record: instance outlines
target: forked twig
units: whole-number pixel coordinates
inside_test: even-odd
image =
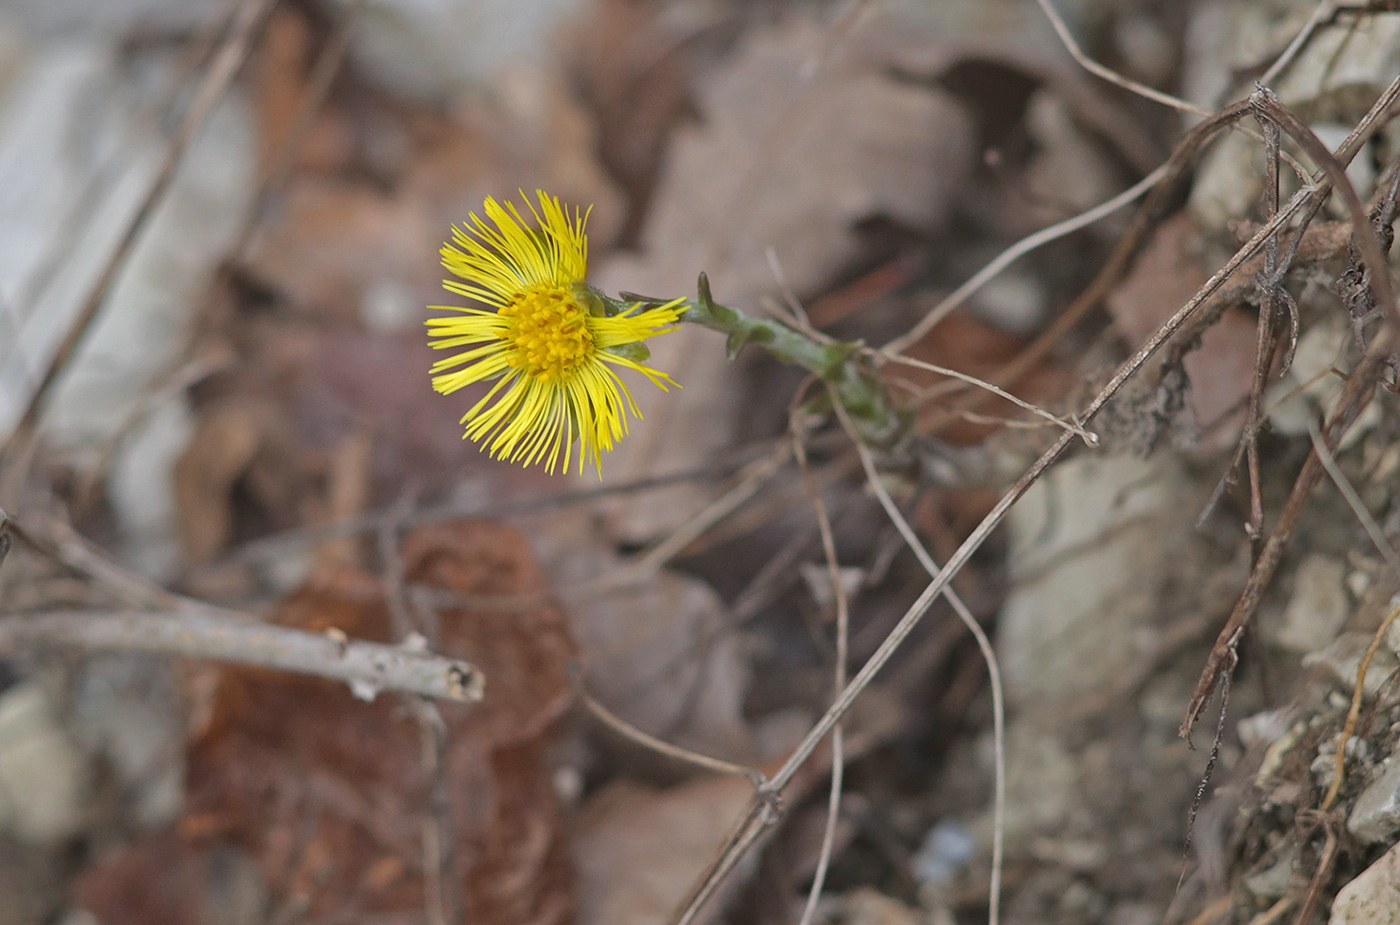
[[[255,616],[172,593],[111,561],[65,524],[52,520],[23,524],[7,518],[4,524],[29,547],[86,575],[132,605],[132,609],[109,611],[63,611],[0,617],[0,650],[11,650],[23,645],[49,645],[139,651],[236,663],[320,676],[346,682],[358,696],[371,698],[380,691],[392,690],[457,701],[480,701],[485,681],[482,672],[469,662],[432,653],[422,635],[413,634],[395,646],[353,639],[335,631],[319,634],[263,623]]]
[[[1104,299],[1127,271],[1138,252],[1145,244],[1150,231],[1166,212],[1179,182],[1183,180],[1194,157],[1219,131],[1248,114],[1248,101],[1240,101],[1224,109],[1215,116],[1192,128],[1179,142],[1166,163],[1159,170],[1162,176],[1150,189],[1149,194],[1110,256],[1091,284],[1024,350],[1001,370],[993,380],[996,385],[1005,388],[1015,383],[1048,353],[1050,349]],[[928,392],[926,398],[933,398],[946,385],[945,391],[964,391],[967,386],[958,382],[940,383]],[[974,394],[959,406],[965,409],[976,407],[983,398]]]

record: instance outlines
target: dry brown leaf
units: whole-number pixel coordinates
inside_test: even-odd
[[[727,618],[723,601],[711,586],[697,577],[664,569],[646,580],[599,595],[568,596],[571,625],[580,646],[588,691],[614,713],[645,732],[690,749],[732,761],[747,762],[756,758],[750,720],[742,712],[751,680],[751,647]],[[554,512],[531,534],[536,548],[556,586],[567,589],[625,569],[627,560],[615,553],[590,512]]]
[[[420,761],[420,730],[403,701],[388,697],[362,704],[340,684],[248,668],[223,670],[206,719],[195,734],[189,753],[186,812],[178,827],[187,891],[143,876],[171,852],[171,835],[157,836],[105,862],[88,875],[90,907],[105,924],[191,920],[201,895],[200,854],[231,843],[251,855],[268,883],[274,907],[292,901],[309,923],[363,920],[366,916],[420,913],[424,904],[422,829],[428,814],[428,785]],[[496,925],[552,925],[570,920],[572,881],[547,761],[551,724],[571,701],[563,666],[576,652],[560,611],[550,605],[505,615],[466,604],[439,610],[440,651],[472,660],[487,674],[488,694],[480,705],[441,704],[448,731],[446,778],[451,795],[457,883],[468,920]],[[521,534],[489,523],[466,522],[416,530],[402,544],[407,580],[463,595],[523,595],[545,584]],[[325,568],[277,610],[277,622],[313,631],[338,630],[359,638],[389,641],[390,619],[379,578],[344,568]],[[169,916],[135,917],[135,910],[159,908]]]
[[[480,212],[484,196],[513,197],[517,190],[543,188],[572,204],[592,208],[590,230],[596,250],[617,236],[624,211],[622,197],[599,162],[597,130],[557,68],[534,68],[500,75],[492,92],[460,101],[450,113],[429,105],[389,104],[361,86],[362,104],[351,121],[334,97],[314,124],[299,163],[302,172],[292,177],[281,202],[254,239],[247,265],[254,276],[288,299],[343,321],[361,318],[374,325],[374,292],[392,290],[400,310],[378,326],[418,329],[425,304],[443,300],[438,251],[454,224],[466,223],[470,211]],[[267,158],[284,139],[301,103],[311,40],[304,23],[293,14],[277,22],[260,74],[260,110]]]

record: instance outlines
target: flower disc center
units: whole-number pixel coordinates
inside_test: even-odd
[[[587,312],[568,289],[560,287],[532,289],[498,311],[500,315],[509,319],[505,337],[514,348],[508,361],[510,365],[527,373],[549,379],[563,378],[583,364],[594,353],[594,337],[587,324]]]

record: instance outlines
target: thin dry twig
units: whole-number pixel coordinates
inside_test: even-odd
[[[1048,0],[1037,0],[1038,4],[1046,15],[1064,46],[1074,60],[1084,69],[1106,81],[1147,99],[1181,112],[1202,117],[1209,117],[1213,114],[1208,110],[1130,79],[1090,58],[1078,44],[1064,21]],[[1288,163],[1301,179],[1306,180],[1308,171],[1300,164],[1285,152],[1280,155]],[[1257,141],[1263,140],[1257,134],[1243,126],[1236,125],[1232,127]]]
[[[1294,898],[1286,896],[1281,898],[1272,906],[1249,921],[1248,925],[1271,925],[1281,919],[1294,906]]]
[[[1321,464],[1394,574],[1396,578],[1400,578],[1400,557],[1364,504],[1359,495],[1341,470],[1333,454],[1323,441],[1315,422],[1309,418],[1309,431],[1312,442]]]
[[[345,680],[359,696],[371,697],[381,690],[394,690],[451,700],[474,701],[482,698],[484,675],[467,661],[433,654],[421,635],[413,634],[396,647],[352,639],[338,633],[317,634],[261,623],[256,616],[175,594],[111,561],[68,526],[54,519],[21,523],[7,518],[6,525],[28,546],[84,574],[141,610],[52,612],[0,618],[0,649],[11,649],[21,644],[74,646],[82,648],[135,650],[245,664]]]
[[[1070,218],[1028,235],[1010,246],[936,305],[907,332],[884,345],[874,355],[889,360],[900,360],[902,351],[918,341],[986,284],[1019,258],[1043,246],[1099,221],[1125,207],[1148,193],[1170,173],[1170,165],[1164,164],[1125,191],[1097,206]]]
[[[1378,628],[1358,664],[1356,681],[1351,702],[1343,729],[1337,738],[1333,780],[1319,808],[1324,812],[1330,809],[1338,795],[1343,781],[1345,769],[1346,747],[1355,730],[1364,696],[1364,683],[1370,664],[1391,626],[1400,615],[1400,603],[1395,603]]]
[[[1261,282],[1260,309],[1256,327],[1256,352],[1245,424],[1242,435],[1250,481],[1250,512],[1249,531],[1251,539],[1257,546],[1263,531],[1263,514],[1257,433],[1260,407],[1268,374],[1275,352],[1274,319],[1276,295],[1281,294],[1278,233],[1266,241],[1264,277]],[[1265,216],[1272,215],[1278,208],[1280,195],[1278,163],[1280,132],[1278,125],[1270,120],[1264,120],[1266,175],[1264,186]]]
[[[1107,261],[1088,288],[1077,297],[1036,340],[1004,367],[993,380],[999,387],[1010,387],[1038,363],[1050,349],[1105,298],[1130,267],[1133,259],[1146,242],[1149,233],[1167,212],[1175,191],[1196,154],[1223,128],[1243,117],[1248,111],[1247,101],[1241,101],[1226,108],[1214,117],[1192,128],[1180,141],[1162,168],[1163,176],[1150,190],[1149,194]],[[959,382],[947,382],[934,387],[925,397],[930,399],[944,392],[965,390],[968,386]],[[962,408],[976,407],[985,396],[974,395],[962,404]]]
[[[1259,79],[1259,83],[1268,87],[1282,71],[1296,56],[1311,38],[1319,26],[1337,12],[1334,0],[1323,0],[1317,6],[1308,21],[1274,62]]]
[[[583,583],[575,589],[582,593],[597,593],[650,578],[715,524],[743,505],[784,467],[790,458],[791,447],[780,443],[773,451],[745,467],[737,484],[673,531],[668,537],[637,558],[610,572]]]
[[[1186,160],[1200,144],[1191,136],[1209,137],[1218,127],[1217,120],[1229,116],[1232,107],[1228,107],[1208,122],[1196,127],[1178,147],[1171,159],[1127,190],[1097,207],[1030,235],[1011,246],[937,305],[908,332],[885,345],[877,354],[885,359],[891,359],[923,336],[985,284],[1018,258],[1043,245],[1096,222],[1141,197],[1164,181],[1179,174]],[[998,376],[997,384],[1007,386],[1015,382],[1063,335],[1100,301],[1127,266],[1145,234],[1154,210],[1145,208],[1093,285],[1060,318]],[[1038,0],[1073,56],[1093,72],[1106,71],[1110,81],[1137,91],[1131,82],[1085,57],[1058,15],[1044,0]],[[1291,47],[1275,64],[1281,69],[1297,50]],[[1299,176],[1306,178],[1301,166],[1292,158],[1282,155]],[[1160,101],[1177,108],[1191,105],[1169,97]],[[1299,45],[1315,25],[1310,24],[1295,42]],[[1150,99],[1160,93],[1143,87]]]
[[[244,62],[277,0],[244,0],[223,44],[195,91],[181,124],[171,141],[160,166],[145,193],[141,205],[133,215],[48,364],[17,425],[8,438],[0,457],[10,456],[13,448],[27,441],[57,380],[95,320],[116,282],[121,268],[164,197],[191,143],[231,84],[233,78]]]
[[[448,727],[434,703],[420,697],[411,699],[409,707],[419,727],[420,765],[429,784],[422,827],[424,906],[429,925],[454,925],[458,921],[457,896],[451,873],[454,865],[453,808],[445,758],[450,744]],[[391,626],[400,646],[410,646],[420,639],[437,646],[436,619],[427,619],[413,606],[415,600],[408,592],[398,533],[402,519],[411,509],[417,492],[416,486],[410,486],[401,493],[377,533],[377,549],[383,571],[384,596],[389,608]]]
[[[1098,447],[1099,439],[1097,434],[1086,430],[1074,422],[1065,420],[992,384],[978,378],[953,369],[896,354],[887,358],[891,361],[932,372],[962,381],[996,395],[1041,418],[1050,424],[1074,434],[1082,439],[1091,447]]]
[[[1084,53],[1058,12],[1048,0],[1037,0],[1038,4],[1050,22],[1062,43],[1076,62],[1086,70],[1104,80],[1145,98],[1179,111],[1200,116],[1211,116],[1210,112],[1194,104],[1162,92],[1125,77],[1097,62]]]
[[[415,699],[413,711],[420,727],[420,761],[426,777],[431,783],[422,831],[424,867],[425,911],[430,925],[457,925],[460,919],[453,875],[455,844],[453,836],[451,792],[446,765],[449,739],[447,727],[436,704],[429,700]]]
[[[807,389],[798,389],[789,410],[790,431],[794,456],[802,473],[804,484],[812,502],[817,521],[836,610],[836,648],[833,671],[833,692],[840,692],[846,686],[849,634],[849,602],[842,579],[830,517],[821,494],[821,487],[809,468],[797,404]],[[817,866],[799,925],[810,925],[815,915],[832,855],[840,810],[845,758],[843,725],[837,724],[832,735],[832,769],[827,816]]]
[[[758,770],[719,759],[679,747],[649,734],[619,717],[591,695],[582,681],[580,665],[572,661],[566,668],[569,681],[578,700],[594,718],[623,737],[648,749],[672,759],[707,770],[745,778],[753,782],[756,788],[762,785],[765,777]]]
[[[0,508],[0,564],[2,566],[13,544],[13,536],[10,530],[10,521],[8,515],[3,508]]]
[[[781,265],[775,247],[769,246],[765,251],[765,257],[772,275],[779,288],[780,293],[783,297],[783,303],[787,308],[790,316],[787,320],[804,333],[818,341],[831,341],[830,337],[813,327],[807,312],[791,286]]]
[[[509,517],[598,502],[611,498],[647,492],[682,483],[728,476],[752,462],[746,452],[736,459],[631,481],[582,489],[573,489],[537,497],[503,501],[494,498],[454,500],[423,507],[403,518],[402,525],[408,527],[468,517]],[[291,549],[326,541],[376,532],[393,514],[386,509],[366,513],[332,523],[294,528],[249,542],[231,553],[226,561],[253,562],[272,560],[284,555]],[[780,445],[778,441],[764,441],[759,447],[768,453]]]
[[[0,618],[0,650],[11,651],[23,645],[138,651],[247,665],[318,676],[345,682],[359,698],[370,699],[385,690],[399,691],[446,700],[470,702],[483,698],[485,678],[472,663],[430,653],[422,637],[414,637],[403,645],[393,646],[351,639],[340,633],[311,633],[286,627],[262,624],[234,611],[221,614],[181,609],[162,612],[114,611],[55,611]]]
[[[1326,834],[1325,845],[1317,867],[1306,891],[1303,903],[1295,920],[1295,925],[1306,925],[1313,920],[1313,915],[1321,898],[1323,888],[1330,874],[1338,852],[1339,840],[1333,821],[1327,819],[1324,823]]]
[[[992,866],[989,887],[989,925],[998,925],[1005,831],[1006,762],[1005,757],[1005,711],[1004,692],[999,665],[994,650],[986,633],[956,592],[948,585],[943,595],[974,638],[987,668],[993,703],[994,779]],[[941,571],[898,508],[881,481],[871,452],[859,439],[848,417],[833,395],[833,405],[859,453],[867,481],[890,520],[930,576],[937,577]]]
[[[69,526],[55,518],[29,519],[23,521],[11,520],[8,525],[15,535],[29,547],[79,572],[113,592],[129,604],[149,609],[168,610],[206,606],[201,602],[172,593],[138,574],[122,567],[108,558]]]

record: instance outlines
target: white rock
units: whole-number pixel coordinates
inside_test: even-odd
[[[352,53],[358,64],[394,93],[423,97],[451,96],[486,82],[491,76],[507,69],[524,69],[536,64],[553,51],[552,42],[558,29],[575,18],[584,7],[583,0],[473,0],[468,4],[453,0],[375,0],[369,4],[353,38]]]
[[[0,698],[0,830],[6,830],[25,841],[50,844],[75,835],[82,827],[84,796],[87,790],[87,774],[80,752],[57,721],[54,706],[48,693],[39,682],[29,681],[9,689]]]
[[[1389,762],[1382,770],[1379,776],[1365,788],[1357,799],[1347,820],[1347,829],[1352,835],[1368,843],[1382,842],[1393,838],[1400,830],[1400,762]]]
[[[1179,479],[1170,463],[1125,457],[1081,456],[1051,470],[1010,513],[1009,519],[1014,590],[1002,609],[997,645],[1010,708],[1033,709],[1068,695],[1096,691],[1123,671],[1135,653],[1134,632],[1152,611],[1163,549],[1162,517],[1169,516],[1168,506],[1184,510],[1176,485]]]
[[[0,434],[12,427],[148,188],[167,145],[157,128],[137,116],[150,97],[152,66],[139,78],[120,62],[114,46],[121,31],[94,24],[85,32],[44,43],[27,41],[28,52],[10,79],[0,122],[0,256],[0,390]],[[235,89],[215,111],[193,142],[165,198],[140,236],[95,322],[52,395],[43,420],[45,438],[79,468],[91,464],[184,346],[190,319],[215,264],[227,251],[251,199],[256,161],[253,121],[248,105]],[[173,565],[173,514],[170,485],[171,466],[184,441],[184,410],[178,405],[156,409],[118,446],[113,468],[113,499],[134,563],[159,575]],[[162,4],[119,4],[130,13],[154,13]],[[115,13],[105,5],[99,19]]]
[[[1285,611],[1282,623],[1272,635],[1278,644],[1298,652],[1311,652],[1326,646],[1336,638],[1350,610],[1345,584],[1346,568],[1342,562],[1319,555],[1310,555],[1297,568],[1292,596]]]
[[[1340,890],[1333,904],[1329,925],[1397,925],[1400,921],[1400,844],[1393,847],[1361,874]]]
[[[1346,704],[1355,686],[1361,660],[1371,641],[1371,633],[1348,632],[1343,634],[1325,648],[1305,655],[1302,661],[1304,667],[1321,669],[1332,683],[1346,693],[1347,697],[1341,699],[1342,704]],[[1373,697],[1381,691],[1387,677],[1397,666],[1397,655],[1383,646],[1378,649],[1368,667],[1364,687],[1366,695]]]

